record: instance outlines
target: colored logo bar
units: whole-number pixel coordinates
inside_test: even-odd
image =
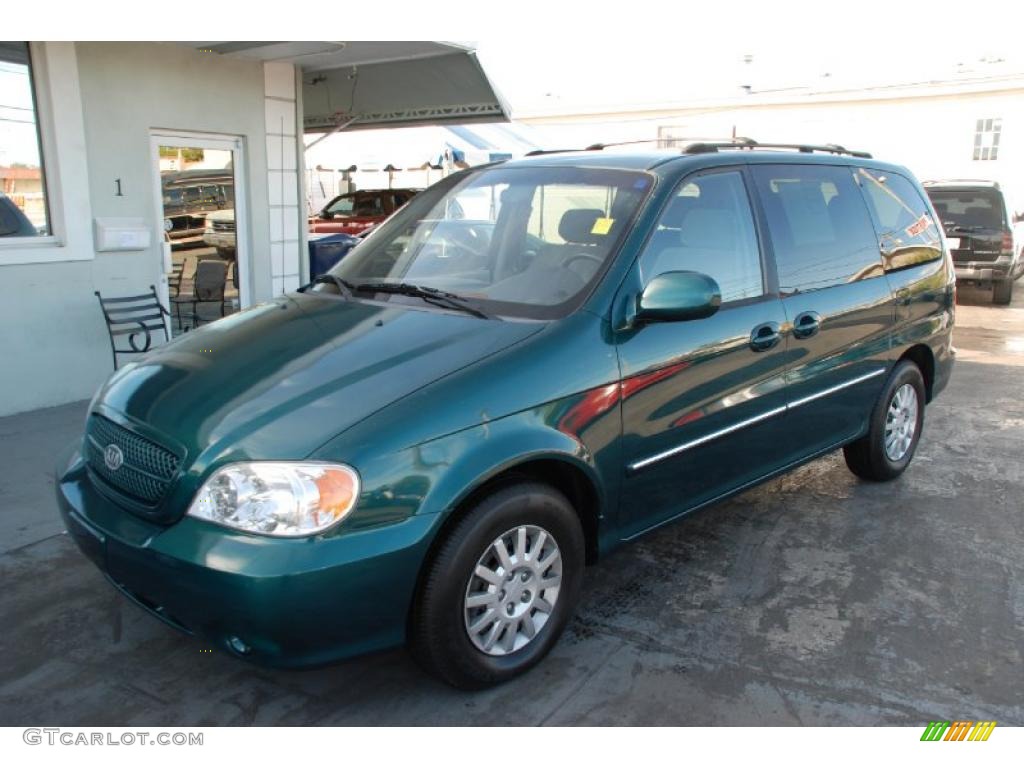
[[[930,721],[921,737],[920,741],[987,741],[997,724],[996,721],[938,721]]]

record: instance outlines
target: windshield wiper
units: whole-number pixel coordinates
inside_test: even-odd
[[[331,284],[335,286],[343,297],[352,299],[355,286],[344,279],[328,273],[315,276],[306,288],[319,284]]]
[[[419,298],[434,305],[462,311],[482,319],[493,319],[491,315],[468,303],[467,299],[457,294],[434,288],[406,283],[370,282],[363,282],[352,286],[354,291],[362,291],[382,293],[389,293]]]
[[[981,228],[978,226],[970,225],[954,224],[951,228],[952,231],[965,232],[972,232],[976,231]]]

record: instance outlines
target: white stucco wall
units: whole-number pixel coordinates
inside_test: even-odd
[[[945,92],[939,87],[906,88],[891,99],[870,91],[809,96],[787,102],[781,98],[758,103],[758,94],[748,99],[676,109],[627,111],[585,115],[543,115],[516,118],[542,130],[553,146],[583,146],[600,141],[619,141],[657,138],[659,127],[672,127],[674,135],[694,137],[727,137],[735,133],[764,142],[773,141],[816,144],[835,143],[872,153],[875,157],[907,166],[921,179],[970,178],[999,180],[1017,202],[1018,210],[1024,205],[1024,82],[1018,81],[991,86],[991,90],[973,92],[953,84]],[[1001,117],[1003,127],[997,161],[972,160],[976,120]]]
[[[94,291],[118,295],[143,293],[161,276],[161,233],[150,132],[179,131],[242,137],[246,162],[246,196],[251,259],[249,294],[258,302],[298,283],[301,220],[295,146],[296,100],[281,100],[286,118],[271,135],[271,88],[290,79],[294,91],[295,69],[289,63],[266,67],[259,61],[219,57],[173,43],[33,43],[33,52],[47,179],[56,236],[41,243],[0,245],[0,415],[87,398],[112,370],[108,338]],[[151,248],[138,252],[95,253],[91,226],[96,217],[139,217],[152,229]],[[115,179],[120,179],[123,196],[116,196]]]

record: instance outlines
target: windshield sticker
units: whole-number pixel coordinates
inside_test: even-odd
[[[927,215],[922,215],[919,219],[905,229],[906,234],[911,237],[918,235],[925,231],[929,225],[929,220]]]
[[[590,234],[601,235],[607,235],[610,231],[614,223],[614,219],[611,218],[599,217],[595,221]]]

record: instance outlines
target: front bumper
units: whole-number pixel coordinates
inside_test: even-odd
[[[64,523],[79,548],[121,592],[162,621],[231,653],[268,666],[293,667],[314,666],[402,644],[420,565],[426,554],[436,515],[417,515],[388,526],[303,539],[280,539],[244,534],[188,517],[167,528],[149,523],[117,507],[95,488],[81,459],[73,458],[67,469],[58,474],[57,501]]]

